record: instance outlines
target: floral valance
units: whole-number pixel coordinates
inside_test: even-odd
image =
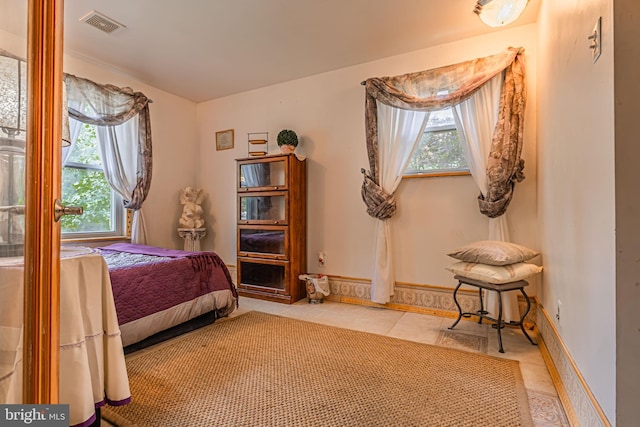
[[[138,114],[148,107],[149,100],[143,93],[135,92],[130,88],[126,87],[122,88],[107,84],[99,84],[87,79],[77,77],[66,73],[64,77],[67,90],[67,96],[69,100],[82,100],[83,111],[78,111],[70,104],[69,109],[70,116],[84,123],[103,126],[122,124]]]

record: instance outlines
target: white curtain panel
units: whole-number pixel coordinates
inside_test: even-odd
[[[423,133],[429,117],[429,112],[404,110],[386,105],[376,101],[378,114],[378,150],[381,174],[380,185],[387,194],[393,194],[402,180],[402,176]],[[372,280],[371,301],[383,304],[389,302],[394,292],[394,274],[391,241],[391,220],[378,220],[376,230],[374,261],[374,268]]]
[[[64,167],[68,161],[82,129],[83,125],[82,123],[72,118],[69,118],[70,140],[71,144],[67,146],[62,146],[62,166]]]
[[[454,118],[463,148],[473,179],[484,196],[487,192],[487,185],[486,166],[491,147],[492,138],[497,121],[502,87],[504,78],[503,74],[498,74],[484,85],[472,96],[465,101],[453,107]],[[509,241],[509,234],[506,213],[496,218],[489,218],[488,240]],[[503,294],[503,318],[506,322],[520,320],[517,296],[514,292]],[[498,300],[496,292],[485,291],[486,301],[486,308],[493,317],[497,317],[498,307]]]
[[[114,190],[125,200],[129,199],[137,184],[138,154],[138,124],[137,115],[135,117],[118,126],[96,126],[99,146],[99,151],[104,170],[106,180]],[[132,233],[131,243],[146,244],[146,231],[142,208],[133,212]]]
[[[131,243],[146,244],[147,240],[147,235],[146,226],[143,213],[144,207],[140,207],[142,208],[133,211]]]
[[[68,146],[62,146],[62,166],[64,167],[69,159],[74,147],[81,132],[83,127],[83,123],[73,118],[69,117],[69,121],[70,139],[71,144]],[[77,101],[73,101],[67,100],[68,104],[69,105],[73,104],[74,108],[79,110],[83,109],[81,102]]]

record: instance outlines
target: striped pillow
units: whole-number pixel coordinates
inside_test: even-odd
[[[496,266],[478,263],[462,262],[458,262],[446,268],[454,274],[468,278],[496,284],[508,283],[518,281],[538,274],[542,271],[542,267],[531,263],[518,263],[502,266]]]
[[[475,242],[457,249],[447,254],[448,256],[462,261],[474,263],[479,263],[491,265],[507,265],[526,261],[533,258],[539,254],[539,252],[517,244],[507,242],[487,240]]]

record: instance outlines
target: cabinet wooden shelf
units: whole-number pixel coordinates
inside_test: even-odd
[[[306,271],[306,160],[298,160],[294,154],[283,154],[256,158],[237,159],[237,257],[238,291],[240,295],[292,304],[306,295],[304,283],[297,278]]]

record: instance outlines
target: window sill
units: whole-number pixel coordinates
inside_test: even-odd
[[[412,174],[408,175],[403,175],[402,179],[425,178],[439,177],[452,176],[471,176],[471,173],[467,171],[454,171],[450,172],[427,173]]]
[[[103,242],[119,242],[117,241],[126,242],[130,242],[131,238],[126,236],[111,236],[107,237],[96,237],[74,238],[67,238],[69,239],[62,238],[61,241],[62,244],[73,243],[87,243],[87,244]]]

